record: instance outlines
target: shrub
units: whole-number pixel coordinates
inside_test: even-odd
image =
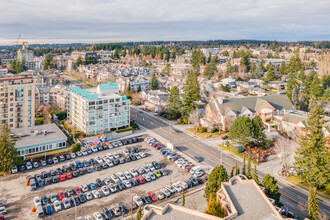
[[[121,133],[127,131],[133,130],[133,128],[131,127],[126,128],[117,130],[114,131],[117,133]]]
[[[181,124],[182,122],[181,118],[178,118],[177,121],[178,124]]]
[[[207,128],[205,127],[199,127],[198,130],[201,134],[202,133],[207,132]]]
[[[67,118],[67,112],[60,112],[56,114],[55,114],[58,118],[59,120],[63,120]]]
[[[188,124],[189,120],[188,122],[188,118],[184,118],[184,122],[183,120],[184,124]]]
[[[212,128],[211,131],[211,133],[214,133],[220,131],[216,128]]]
[[[75,143],[71,145],[71,152],[75,153],[76,152],[80,151],[81,149],[81,144],[79,143]]]
[[[81,134],[83,132],[78,131],[74,133],[73,136],[74,138],[78,138]]]

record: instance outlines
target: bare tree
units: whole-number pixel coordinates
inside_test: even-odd
[[[200,120],[200,113],[198,109],[197,108],[191,112],[188,119],[190,124],[193,124],[195,129],[195,133],[197,132],[198,124]]]
[[[283,165],[281,166],[284,168],[285,172],[285,174],[287,174],[289,158],[291,150],[292,141],[287,138],[281,136],[276,139],[274,149],[278,156],[282,161]]]

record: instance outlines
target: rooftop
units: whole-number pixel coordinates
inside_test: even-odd
[[[240,175],[232,178],[227,182],[222,184],[221,188],[218,192],[218,196],[220,194],[221,202],[230,204],[230,208],[233,215],[237,212],[235,219],[273,219],[282,219],[281,215],[277,211],[275,207],[254,180],[248,180],[244,175]]]
[[[17,148],[25,149],[23,148],[26,147],[37,144],[48,143],[60,140],[67,140],[67,136],[53,123],[51,124],[41,125],[32,127],[22,128],[18,128],[11,130],[11,134],[12,132],[17,138],[15,146]],[[47,130],[46,134],[43,132]],[[38,132],[38,135],[35,134]]]
[[[72,92],[84,98],[89,101],[96,100],[103,98],[121,98],[122,96],[122,100],[127,100],[127,97],[118,95],[118,92],[119,88],[117,83],[107,83],[105,84],[99,84],[97,88],[84,89],[78,86],[71,87],[70,90]]]

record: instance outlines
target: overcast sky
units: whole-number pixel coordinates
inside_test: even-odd
[[[13,44],[20,33],[22,40],[26,40],[31,43],[84,42],[96,42],[170,40],[203,40],[226,39],[258,39],[286,41],[305,40],[330,40],[330,0],[324,0],[0,0],[0,44]]]

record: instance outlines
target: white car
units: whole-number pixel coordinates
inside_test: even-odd
[[[94,153],[97,152],[98,152],[98,150],[96,146],[92,146],[91,148]]]
[[[174,187],[170,185],[166,185],[165,188],[171,193],[175,193],[176,191]]]
[[[188,188],[188,184],[186,182],[182,181],[178,181],[177,184],[180,185],[183,190],[187,189]]]
[[[148,173],[151,179],[151,180],[155,180],[156,178],[156,176],[151,172],[149,173]]]
[[[87,185],[86,184],[82,184],[81,187],[81,188],[83,192],[87,192],[89,190]]]
[[[126,188],[131,188],[132,186],[132,185],[128,180],[124,180],[123,183],[124,184]]]
[[[81,152],[84,156],[88,155],[88,154],[87,150],[81,150]]]
[[[111,183],[110,182],[109,187],[110,191],[113,193],[117,191],[117,188],[115,184]]]
[[[100,157],[96,157],[95,160],[100,164],[102,164],[104,162],[102,158]]]
[[[158,191],[154,194],[156,194],[159,200],[166,198],[165,197],[165,196],[162,192]]]
[[[171,196],[170,190],[169,192],[166,188],[161,188],[160,191],[167,197]]]
[[[113,181],[117,183],[118,182],[120,181],[118,177],[117,177],[114,173],[111,177]]]
[[[145,156],[147,155],[143,152],[139,152],[138,155],[139,155],[143,158],[147,157]]]
[[[52,203],[57,200],[56,195],[53,193],[52,192],[49,196],[51,203]]]
[[[121,181],[125,180],[126,178],[124,174],[122,172],[118,172],[117,175]]]
[[[47,166],[47,162],[44,160],[42,160],[41,163],[42,166]]]
[[[39,167],[39,163],[37,162],[33,162],[33,166],[34,168],[38,168]]]
[[[61,204],[57,199],[55,202],[54,200],[54,204],[53,202],[55,212],[61,211],[62,209]]]
[[[131,171],[130,172],[132,176],[137,177],[139,175],[137,171],[133,168],[129,170]]]
[[[37,197],[34,197],[33,201],[36,208],[38,205],[41,205],[41,201],[40,197],[36,196]]]
[[[76,158],[76,154],[75,153],[71,153],[70,155],[72,159],[75,158]]]
[[[105,185],[107,185],[111,184],[111,180],[109,178],[105,178],[103,181]]]
[[[143,206],[144,202],[142,200],[139,196],[135,195],[133,198],[133,200],[136,204],[137,205],[139,206]]]
[[[113,155],[115,159],[119,159],[120,158],[119,154],[116,153]]]
[[[149,167],[150,166],[144,165],[142,167],[145,171],[146,172],[150,172],[151,171]]]
[[[101,188],[104,195],[106,196],[110,195],[110,192],[107,186],[102,186],[102,188]]]
[[[142,173],[142,177],[148,182],[152,181],[151,180],[151,178],[149,174],[147,173],[143,174]]]
[[[151,164],[147,164],[147,165],[151,171],[154,171],[155,169],[153,165]]]
[[[92,193],[95,198],[100,198],[101,196],[98,190],[93,190]]]
[[[16,166],[12,168],[11,173],[13,174],[18,172],[18,170]]]
[[[136,153],[134,155],[138,160],[142,158],[141,157],[140,154]]]
[[[52,159],[54,164],[57,164],[58,162],[58,161],[57,157],[53,157]]]
[[[92,200],[93,198],[93,194],[92,196],[91,192],[86,192],[85,195],[87,200]]]
[[[85,220],[80,216],[79,217],[78,215],[77,220]]]
[[[131,173],[130,173],[127,171],[125,171],[124,174],[126,178],[127,179],[131,179],[132,177]]]
[[[177,192],[181,192],[182,190],[181,186],[176,183],[175,183],[172,185]]]
[[[93,219],[90,215],[86,215],[88,216],[85,216],[85,220],[93,220]]]
[[[31,163],[29,162],[27,162],[26,165],[27,170],[29,170],[33,168]]]
[[[62,199],[62,202],[65,209],[67,209],[71,208],[71,204],[68,198],[66,197]]]
[[[112,161],[108,158],[105,160],[106,164],[110,167],[113,167],[114,165]]]
[[[103,220],[104,219],[100,213],[101,212],[96,212],[93,214],[96,220]]]
[[[204,174],[202,171],[198,171],[194,173],[194,175],[196,178],[199,177],[203,176]]]

